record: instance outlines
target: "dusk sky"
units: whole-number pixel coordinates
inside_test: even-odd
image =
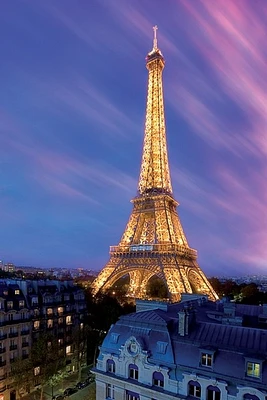
[[[190,246],[197,249],[200,267],[208,276],[221,275],[267,274],[267,42],[267,1],[258,0],[14,0],[2,2],[0,12],[0,224],[0,259],[17,265],[101,269],[109,259],[109,246],[118,244],[132,209],[130,201],[136,194],[142,152],[147,84],[146,55],[152,49],[153,25],[158,24],[158,44],[166,61],[163,78],[169,159],[175,199],[180,203],[178,211]]]

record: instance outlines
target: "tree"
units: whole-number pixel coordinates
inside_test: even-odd
[[[168,291],[165,283],[160,279],[156,276],[153,276],[149,281],[147,286],[147,293],[149,297],[160,299],[164,299],[168,298]]]
[[[223,295],[223,286],[219,279],[215,277],[211,277],[209,280],[210,283],[215,291],[218,295],[220,297],[224,296]]]
[[[73,349],[73,360],[75,361],[77,370],[78,371],[77,382],[81,381],[82,364],[84,360],[86,360],[87,340],[88,333],[89,331],[89,327],[86,322],[84,322],[77,325],[72,334],[73,344],[74,348]]]
[[[64,380],[68,375],[68,373],[67,372],[63,370],[59,370],[53,375],[48,378],[47,385],[51,387],[52,391],[52,393],[51,395],[53,399],[53,391],[54,387]]]
[[[15,388],[18,393],[20,398],[26,393],[23,392],[29,392],[33,382],[33,371],[31,362],[28,358],[26,359],[19,358],[12,364],[10,378],[11,385]]]
[[[64,365],[65,358],[61,352],[59,348],[57,339],[51,335],[46,334],[42,334],[33,344],[30,355],[30,360],[35,381],[35,382],[41,386],[40,399],[44,398],[43,397],[43,392],[44,386],[52,377],[58,373],[58,372]]]

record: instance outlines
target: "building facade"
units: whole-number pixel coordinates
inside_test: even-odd
[[[16,391],[12,384],[12,365],[15,361],[29,358],[32,345],[40,337],[46,334],[54,337],[60,350],[60,355],[64,360],[67,371],[74,371],[77,367],[77,362],[81,362],[86,359],[86,347],[84,342],[77,340],[77,335],[82,338],[81,333],[84,327],[84,319],[86,312],[86,307],[84,291],[79,287],[74,285],[72,281],[63,282],[54,280],[31,280],[27,281],[17,280],[2,280],[0,284],[0,400],[14,400],[16,396]],[[32,371],[35,378],[35,384],[38,385],[42,370],[41,364]]]
[[[208,301],[206,297],[187,295],[180,303],[172,304],[143,301],[137,301],[137,312],[123,317],[111,327],[102,345],[95,369],[96,381],[96,400],[171,400],[175,399],[224,400],[267,400],[267,307],[237,305],[230,303],[215,303]]]

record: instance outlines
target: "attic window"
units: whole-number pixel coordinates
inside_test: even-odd
[[[19,295],[20,294],[20,290],[18,289],[15,290],[15,295]]]
[[[112,333],[111,336],[111,343],[117,343],[119,338],[119,334],[117,333]]]
[[[205,348],[204,346],[204,348],[200,348],[200,366],[206,367],[209,368],[213,368],[214,361],[215,359],[215,355],[216,349],[209,347]]]
[[[247,376],[255,378],[259,378],[261,373],[261,367],[260,363],[254,362],[247,362]]]
[[[157,353],[164,354],[166,353],[166,351],[168,343],[159,341],[157,343]]]
[[[248,357],[245,357],[245,368],[246,376],[249,378],[260,380],[262,379],[262,372],[264,359],[262,359],[254,357]]]

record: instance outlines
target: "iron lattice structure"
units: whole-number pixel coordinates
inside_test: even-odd
[[[119,245],[110,247],[110,259],[93,283],[93,294],[101,290],[107,290],[119,279],[129,273],[130,281],[127,295],[137,298],[146,298],[146,287],[151,277],[155,275],[165,282],[168,290],[169,298],[173,301],[179,301],[181,293],[200,293],[207,294],[211,300],[219,299],[197,262],[197,251],[189,247],[177,211],[178,202],[173,198],[167,150],[164,109],[162,77],[165,62],[161,52],[157,47],[156,27],[154,27],[154,39],[153,48],[146,58],[146,66],[148,70],[148,89],[143,154],[138,189],[138,196],[132,200],[133,210]]]

